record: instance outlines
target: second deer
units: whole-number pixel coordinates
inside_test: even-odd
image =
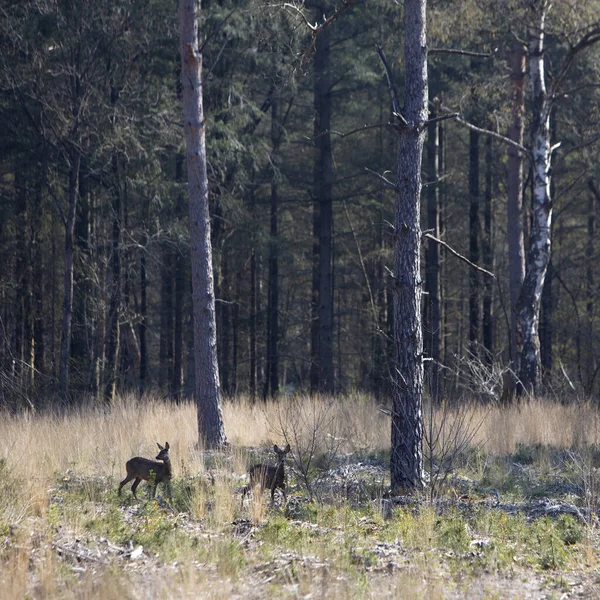
[[[155,497],[157,485],[162,482],[164,483],[169,497],[171,497],[170,481],[172,476],[172,471],[171,462],[169,456],[169,444],[167,441],[164,447],[157,443],[160,451],[155,461],[141,457],[134,457],[127,461],[126,466],[127,477],[119,484],[118,495],[120,496],[122,487],[130,481],[135,480],[132,486],[133,497],[137,499],[136,490],[139,484],[143,480],[153,482],[153,492],[152,497]]]
[[[271,504],[273,504],[275,491],[278,488],[282,490],[285,503],[287,499],[285,487],[286,486],[285,463],[286,457],[291,449],[288,443],[282,451],[276,444],[273,448],[278,457],[278,461],[277,466],[261,464],[256,464],[249,469],[250,484],[244,487],[242,498],[242,506],[247,493],[258,484],[264,490],[269,489],[271,492]]]

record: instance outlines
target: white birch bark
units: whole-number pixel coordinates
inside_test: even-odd
[[[517,305],[517,316],[523,344],[520,358],[519,377],[522,388],[527,392],[534,393],[539,390],[541,369],[539,337],[538,332],[541,296],[551,251],[551,234],[552,206],[550,192],[551,151],[550,146],[550,117],[551,101],[548,97],[545,83],[544,36],[545,19],[549,5],[548,0],[537,2],[538,20],[536,27],[532,27],[529,39],[528,63],[533,114],[532,128],[533,188],[530,245],[527,260],[525,277]]]

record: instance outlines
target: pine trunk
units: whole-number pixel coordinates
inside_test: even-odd
[[[202,59],[198,46],[198,8],[196,0],[180,0],[180,50],[182,62],[184,125],[186,138],[192,278],[192,292],[194,324],[195,380],[199,441],[205,447],[215,447],[226,443],[221,404],[221,397],[218,367],[214,285],[208,199],[208,181],[206,163],[205,128],[202,100]]]
[[[62,320],[59,366],[59,396],[63,404],[68,404],[69,378],[69,367],[70,357],[73,299],[74,264],[74,229],[77,206],[80,157],[79,151],[75,148],[71,152],[69,170],[68,205],[68,210],[65,216],[65,238],[63,284]]]
[[[423,425],[422,402],[423,373],[422,352],[420,248],[421,242],[420,216],[421,174],[422,153],[424,141],[424,128],[428,115],[427,107],[428,97],[426,33],[426,0],[406,0],[404,4],[405,37],[404,44],[405,74],[405,105],[404,114],[407,124],[400,132],[397,160],[394,250],[394,333],[395,361],[391,438],[391,487],[396,491],[422,488],[423,483]]]
[[[516,306],[525,275],[525,261],[523,215],[523,159],[519,151],[512,146],[508,146],[508,175],[507,222],[509,277],[510,309],[510,357],[513,371],[517,373],[522,344],[521,336],[518,331]],[[512,122],[509,129],[509,137],[515,142],[523,146],[524,130],[526,50],[522,42],[515,40],[511,56],[512,100]]]
[[[333,314],[332,245],[333,214],[332,205],[333,165],[330,130],[331,110],[330,37],[329,27],[325,27],[316,34],[314,63],[315,69],[315,86],[314,91],[315,113],[315,143],[316,149],[314,187],[315,201],[318,205],[318,223],[315,221],[315,233],[318,237],[318,263],[313,266],[318,269],[318,290],[317,311],[318,333],[318,389],[323,392],[334,393],[333,352]],[[321,16],[325,16],[324,8],[320,7]]]

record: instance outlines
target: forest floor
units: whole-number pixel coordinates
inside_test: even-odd
[[[569,448],[543,443],[518,444],[510,453],[491,453],[474,442],[453,456],[452,469],[436,470],[425,492],[417,496],[390,497],[388,455],[384,448],[358,452],[315,450],[297,438],[298,450],[288,463],[288,502],[277,491],[274,506],[269,506],[269,493],[253,492],[242,505],[245,467],[260,460],[273,462],[274,454],[264,443],[258,448],[232,446],[220,453],[180,452],[170,499],[160,485],[156,499],[149,498],[149,485],[141,484],[136,501],[127,486],[119,498],[116,487],[124,474],[117,458],[109,460],[102,448],[115,442],[102,440],[114,424],[101,425],[109,416],[95,415],[96,438],[91,447],[77,448],[76,433],[92,423],[69,419],[56,419],[48,430],[59,434],[47,448],[36,416],[0,430],[0,437],[7,445],[0,448],[0,588],[4,598],[402,598],[600,598],[600,529],[597,522],[600,503],[600,446],[586,439]],[[19,432],[41,434],[30,452],[36,460],[14,462]],[[68,447],[77,458],[61,464],[52,454],[56,445]],[[53,469],[40,483],[39,471]],[[106,466],[100,475],[94,459]]]

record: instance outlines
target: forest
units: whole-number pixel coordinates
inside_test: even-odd
[[[57,398],[76,404],[78,398],[153,389],[175,400],[190,394],[194,387],[190,260],[177,13],[168,2],[12,3],[3,9],[1,82],[2,139],[1,148],[1,386],[3,403],[17,409]],[[401,99],[403,95],[402,12],[384,2],[351,3],[317,35],[309,25],[335,13],[327,4],[302,7],[213,2],[201,12],[205,76],[204,98],[219,366],[223,394],[262,397],[305,391],[335,393],[363,390],[379,397],[389,392],[393,321],[392,294],[394,196],[397,138],[385,70],[376,48],[383,48]],[[517,2],[439,2],[430,3],[428,21],[430,115],[459,114],[429,126],[423,159],[421,207],[424,353],[429,392],[440,398],[473,394],[488,400],[501,398],[505,372],[519,374],[519,355],[526,340],[514,320],[536,230],[533,131],[539,110],[527,86],[531,68],[526,41],[537,15]],[[549,223],[552,249],[536,313],[542,393],[558,397],[590,398],[599,396],[598,361],[596,214],[598,210],[598,28],[595,3],[559,2],[548,12],[544,44],[551,162],[547,169],[553,215]],[[70,343],[65,344],[65,276],[72,264]],[[495,275],[473,269],[451,251]]]
[[[600,2],[593,0],[291,0],[178,0],[9,0],[0,6],[0,560],[0,583],[11,597],[152,597],[197,597],[199,586],[207,583],[206,597],[535,597],[591,593],[597,580],[600,506],[599,244],[596,239],[600,209]],[[149,480],[158,500],[134,497],[141,479]]]

